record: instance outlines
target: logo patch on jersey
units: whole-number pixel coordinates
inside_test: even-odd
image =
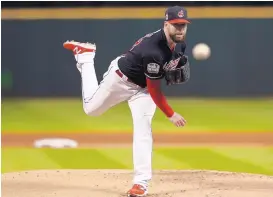
[[[164,65],[163,69],[166,70],[174,70],[177,66],[181,58],[181,57],[178,58],[174,60],[171,60],[170,62]]]
[[[147,72],[150,73],[158,74],[159,73],[160,65],[159,65],[155,63],[149,63],[147,66]]]

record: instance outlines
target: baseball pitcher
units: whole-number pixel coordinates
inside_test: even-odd
[[[180,114],[176,113],[168,103],[160,88],[160,80],[164,79],[168,85],[187,83],[190,77],[189,58],[184,54],[186,46],[184,42],[187,30],[187,24],[190,23],[187,17],[187,10],[179,6],[175,6],[167,9],[165,13],[165,19],[163,27],[155,32],[149,33],[137,41],[128,52],[114,59],[103,76],[103,80],[98,84],[97,78],[94,65],[94,60],[96,52],[96,44],[83,43],[72,41],[68,41],[64,43],[64,48],[72,51],[76,60],[76,65],[81,74],[83,109],[86,114],[90,116],[99,116],[110,108],[126,100],[130,108],[133,120],[133,153],[134,175],[132,187],[127,193],[129,197],[138,197],[146,196],[148,184],[152,177],[152,134],[151,123],[157,106],[176,127],[185,126],[186,121]],[[174,50],[179,42],[180,50]]]

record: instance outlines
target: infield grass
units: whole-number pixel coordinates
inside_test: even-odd
[[[46,133],[67,132],[110,132],[131,132],[132,128],[132,120],[130,111],[127,103],[122,103],[110,109],[104,114],[98,117],[89,117],[83,112],[81,99],[12,99],[2,101],[2,133],[32,133],[41,132]],[[231,100],[201,99],[169,99],[170,104],[174,110],[182,114],[186,119],[188,123],[186,127],[182,128],[175,128],[159,109],[157,110],[153,121],[153,132],[216,132],[227,131],[234,132],[238,131],[243,132],[273,132],[273,124],[272,120],[273,114],[273,99]]]
[[[155,148],[153,154],[153,169],[192,169],[215,170],[255,173],[273,175],[273,148],[265,147],[257,147],[253,148],[241,147],[205,147],[161,148]],[[19,171],[43,169],[131,169],[133,168],[131,148],[103,148],[81,149],[45,149],[23,148],[2,148],[2,173],[8,172]]]

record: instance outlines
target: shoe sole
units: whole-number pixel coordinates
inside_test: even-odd
[[[147,192],[145,192],[145,193],[141,195],[129,194],[128,193],[127,197],[143,197],[147,196]]]
[[[73,41],[68,41],[64,43],[63,42],[63,47],[66,49],[74,51],[72,50],[76,47],[81,47],[87,50],[96,50],[96,48],[95,44],[90,44],[90,47],[82,46],[82,43],[77,42]]]

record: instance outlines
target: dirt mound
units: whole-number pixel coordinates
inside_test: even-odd
[[[6,173],[2,174],[2,196],[5,197],[80,197],[126,197],[125,193],[131,185],[132,175],[132,171],[118,170],[43,170],[39,171],[33,171],[10,173]],[[153,179],[150,184],[148,196],[153,197],[258,197],[273,197],[273,177],[269,176],[249,174],[212,171],[165,171],[154,171]]]

